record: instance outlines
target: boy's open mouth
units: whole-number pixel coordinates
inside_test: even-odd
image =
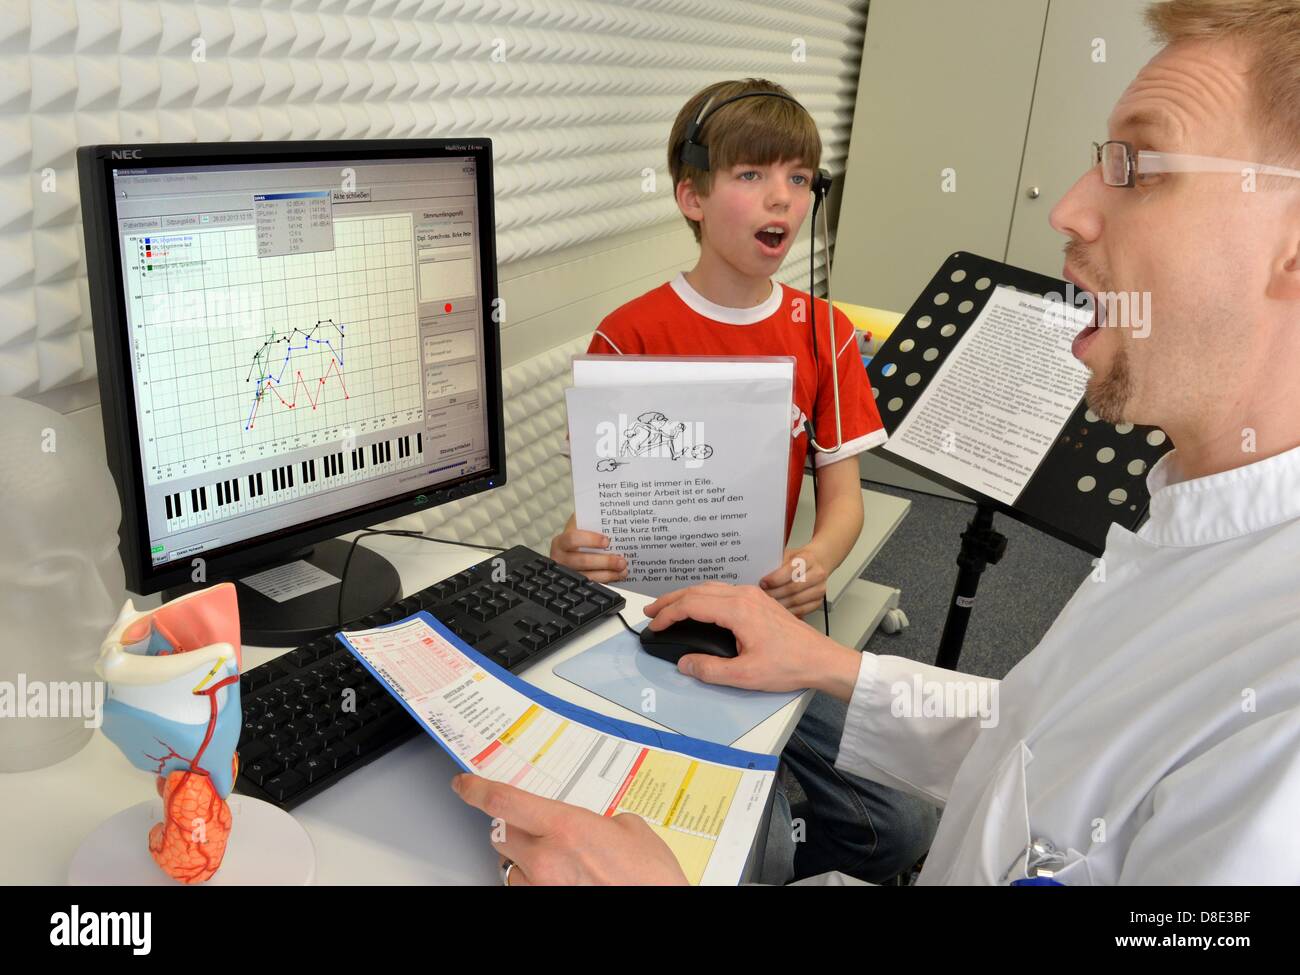
[[[785,239],[785,233],[784,228],[773,226],[762,229],[755,234],[756,238],[769,249],[776,250],[780,249]]]

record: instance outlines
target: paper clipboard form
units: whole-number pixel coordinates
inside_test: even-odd
[[[602,532],[611,539],[610,549],[628,559],[628,577],[621,586],[653,597],[709,579],[752,585],[781,564],[785,536],[795,360],[791,357],[675,357],[590,355],[574,357],[574,386],[566,390],[576,523],[580,529]]]
[[[1075,291],[1066,282],[960,251],[950,256],[870,363],[867,373],[890,440],[876,451],[902,466],[1095,555],[1101,555],[1112,522],[1134,531],[1145,517],[1149,501],[1145,478],[1151,466],[1173,446],[1159,428],[1105,423],[1087,408],[1083,393],[1090,371],[1070,354],[1072,338],[1092,319],[1091,309],[1066,302]]]

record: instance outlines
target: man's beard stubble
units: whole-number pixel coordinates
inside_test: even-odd
[[[1105,422],[1116,424],[1127,421],[1124,414],[1132,395],[1133,387],[1126,348],[1120,348],[1114,355],[1110,368],[1103,378],[1094,373],[1088,380],[1085,391],[1085,399],[1089,408]]]
[[[1126,421],[1124,413],[1133,394],[1133,383],[1126,349],[1122,347],[1115,353],[1109,370],[1103,378],[1094,373],[1088,380],[1085,391],[1085,397],[1088,407],[1104,421],[1110,423],[1121,423]],[[1074,239],[1066,244],[1064,249],[1068,264],[1085,273],[1085,278],[1103,293],[1114,292],[1108,275],[1094,265],[1086,246]],[[1094,292],[1093,301],[1099,300]]]

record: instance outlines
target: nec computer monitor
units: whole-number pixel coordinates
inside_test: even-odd
[[[501,484],[505,480],[490,141],[483,139],[82,147],[78,153],[93,318],[108,459],[123,502],[121,548],[129,587],[140,594],[192,583],[195,558],[203,559],[208,582],[284,562],[316,542]],[[348,593],[375,572],[354,564],[349,571]],[[371,602],[396,598],[392,585]],[[272,595],[267,609],[284,606]]]

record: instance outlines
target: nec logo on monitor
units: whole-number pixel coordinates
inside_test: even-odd
[[[111,158],[116,160],[133,159],[138,160],[143,158],[141,149],[136,148],[134,149],[116,149],[110,151]]]

